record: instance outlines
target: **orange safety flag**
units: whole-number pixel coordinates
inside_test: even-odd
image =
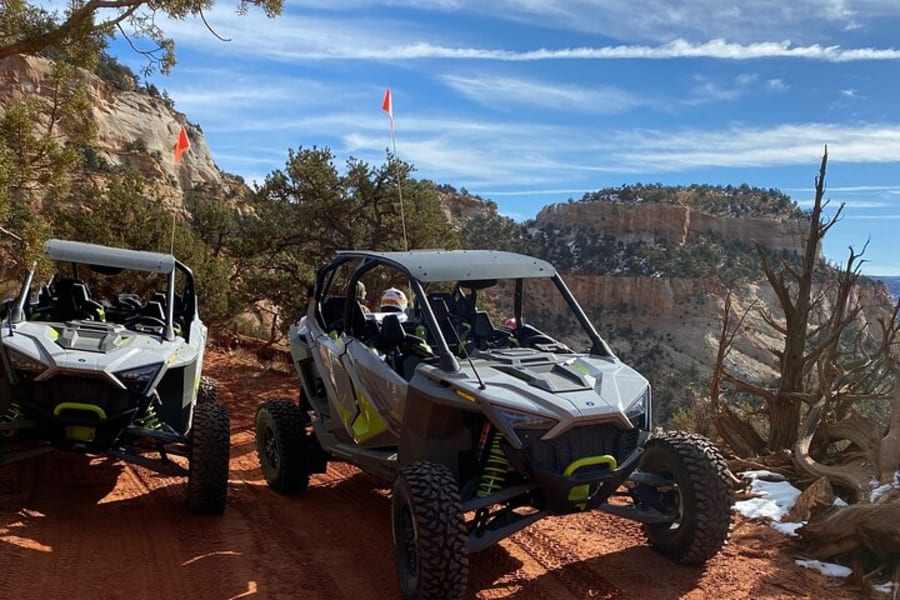
[[[178,140],[174,148],[174,160],[175,164],[178,164],[182,154],[190,148],[190,144],[184,127],[182,125],[179,135]]]
[[[391,131],[393,135],[394,124],[393,119],[392,104],[392,100],[390,88],[386,88],[382,106],[382,110],[388,113],[390,124]]]

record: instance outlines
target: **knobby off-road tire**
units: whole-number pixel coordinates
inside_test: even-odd
[[[197,400],[197,404],[214,403],[217,401],[218,381],[212,377],[206,376],[201,376],[199,386]]]
[[[450,469],[440,464],[421,462],[405,467],[394,482],[392,493],[392,520],[395,554],[403,596],[408,600],[462,600],[466,589],[468,574],[468,559],[464,516],[457,483]]]
[[[195,405],[193,416],[188,482],[188,502],[190,510],[200,513],[218,514],[224,511],[227,496],[230,450],[230,421],[228,408],[217,404],[208,403]]]
[[[710,559],[726,544],[730,532],[733,492],[726,462],[715,446],[702,435],[680,432],[666,432],[648,441],[639,467],[641,471],[656,474],[672,480],[677,487],[679,520],[671,524],[646,524],[642,527],[650,545],[662,554],[680,564],[699,565]]]
[[[257,452],[262,470],[267,483],[272,489],[285,494],[302,492],[308,487],[310,471],[308,452],[313,450],[312,446],[311,433],[306,430],[308,418],[296,403],[288,400],[272,400],[260,406],[256,415],[256,440]]]

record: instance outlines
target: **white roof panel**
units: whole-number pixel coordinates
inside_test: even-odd
[[[175,259],[172,255],[159,253],[116,248],[87,243],[54,239],[45,242],[45,256],[51,260],[151,272],[163,274],[168,274],[173,272],[175,268]]]

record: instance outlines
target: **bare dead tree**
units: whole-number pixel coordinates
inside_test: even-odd
[[[763,272],[777,299],[779,313],[751,308],[736,320],[731,295],[726,299],[716,361],[709,391],[719,434],[739,456],[747,458],[770,451],[789,455],[794,468],[804,480],[826,478],[835,489],[843,491],[853,505],[813,516],[809,524],[797,530],[814,556],[861,566],[865,570],[889,568],[888,576],[900,578],[900,527],[896,526],[900,508],[900,491],[879,497],[873,494],[873,484],[895,484],[900,468],[900,365],[898,361],[900,301],[873,320],[867,312],[859,281],[866,245],[859,253],[851,247],[846,262],[837,269],[821,269],[818,253],[823,238],[839,220],[843,205],[829,218],[823,220],[827,148],[816,179],[815,198],[801,260],[796,264],[783,259],[776,265],[758,245]],[[771,352],[779,374],[776,385],[769,388],[732,373],[728,357],[751,309],[755,311],[784,341]],[[757,399],[768,430],[759,430],[727,402],[738,395]],[[888,423],[871,418],[865,406],[875,401],[890,402],[891,412]]]
[[[719,433],[739,456],[747,457],[767,451],[791,450],[795,466],[809,477],[827,476],[834,484],[858,496],[867,488],[884,430],[877,424],[862,417],[857,409],[861,402],[888,399],[894,386],[893,363],[900,324],[897,319],[898,307],[879,320],[880,331],[863,319],[864,304],[857,291],[864,248],[860,253],[851,248],[846,262],[838,271],[830,284],[824,282],[827,274],[820,270],[819,249],[826,234],[839,221],[843,205],[829,218],[823,220],[827,148],[815,181],[815,198],[800,262],[782,258],[777,264],[757,245],[763,272],[777,299],[780,313],[752,308],[736,320],[730,296],[726,301],[718,350],[709,392]],[[771,351],[779,375],[775,387],[767,387],[734,374],[728,365],[729,354],[750,310],[754,310],[784,341]],[[760,412],[768,429],[760,431],[721,398],[724,391],[731,397],[740,394],[758,399],[763,408]],[[815,446],[827,447],[837,440],[848,440],[855,454],[841,465],[824,465],[810,455]]]

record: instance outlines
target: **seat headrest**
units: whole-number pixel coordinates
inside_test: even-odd
[[[90,298],[87,287],[84,283],[76,282],[71,285],[70,291],[73,301],[79,306],[90,300]]]
[[[160,302],[151,300],[145,306],[142,310],[142,315],[158,318],[163,321],[166,321],[166,315],[163,306]]]
[[[399,345],[404,342],[406,334],[399,319],[398,314],[386,314],[382,321],[381,334],[385,341],[392,345]]]

